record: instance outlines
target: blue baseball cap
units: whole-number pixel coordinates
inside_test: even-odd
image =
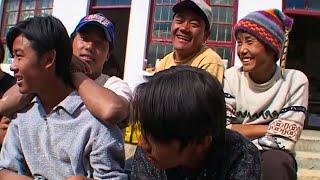
[[[75,33],[80,31],[83,27],[89,24],[93,24],[96,25],[104,30],[106,38],[110,45],[110,48],[113,49],[114,47],[114,27],[113,23],[102,14],[101,13],[97,13],[95,14],[91,14],[84,17],[80,20],[72,34],[76,34]]]

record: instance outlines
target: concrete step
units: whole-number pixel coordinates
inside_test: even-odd
[[[320,131],[312,130],[303,130],[303,131],[300,138],[297,143],[295,149],[297,151],[313,152],[317,152],[320,153]]]
[[[298,172],[298,180],[320,180],[320,170],[313,170],[303,169],[299,169]]]
[[[298,166],[299,169],[314,170],[320,170],[320,153],[310,152],[300,151],[296,151],[296,158]]]

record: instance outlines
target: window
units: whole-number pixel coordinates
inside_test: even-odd
[[[285,13],[294,14],[304,14],[320,16],[320,1],[318,0],[283,0],[283,8]]]
[[[147,53],[147,58],[148,60],[144,68],[149,67],[154,67],[157,60],[163,58],[167,54],[173,50],[171,43],[170,35],[171,31],[171,23],[173,18],[173,14],[172,7],[181,0],[154,0],[152,6],[151,13],[151,21],[149,29],[149,45]],[[210,47],[216,50],[221,57],[229,61],[233,61],[234,55],[234,51],[235,41],[232,35],[232,26],[236,23],[237,11],[237,0],[205,0],[211,6],[213,14],[213,22],[210,36],[206,44]]]
[[[123,7],[130,8],[131,2],[131,0],[94,0],[92,1],[91,2],[91,9],[105,9],[105,8],[107,9],[113,7],[113,8],[115,7],[120,8],[118,7]]]
[[[9,29],[15,25],[16,23],[29,17],[31,17],[37,15],[43,16],[47,15],[52,14],[52,10],[53,0],[6,0],[4,3],[4,7],[2,20],[1,31],[1,38],[4,43],[5,41],[5,36]],[[7,60],[9,60],[8,55],[8,50],[6,50],[6,55],[4,63],[11,63]]]

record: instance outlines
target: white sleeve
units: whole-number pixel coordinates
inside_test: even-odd
[[[117,77],[113,76],[112,76],[105,82],[104,87],[109,89],[118,95],[123,97],[129,102],[131,101],[132,97],[132,93],[131,89],[130,89],[128,84],[123,80]]]

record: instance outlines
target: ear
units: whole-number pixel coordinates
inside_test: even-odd
[[[56,55],[56,51],[55,50],[51,50],[47,52],[43,55],[43,62],[46,69],[55,68]]]
[[[197,151],[200,152],[207,151],[209,149],[213,142],[213,140],[212,136],[206,135],[208,136],[206,136],[200,140],[198,140],[196,144],[197,146]]]
[[[205,43],[208,39],[210,35],[210,30],[206,31],[204,33],[204,41]]]

